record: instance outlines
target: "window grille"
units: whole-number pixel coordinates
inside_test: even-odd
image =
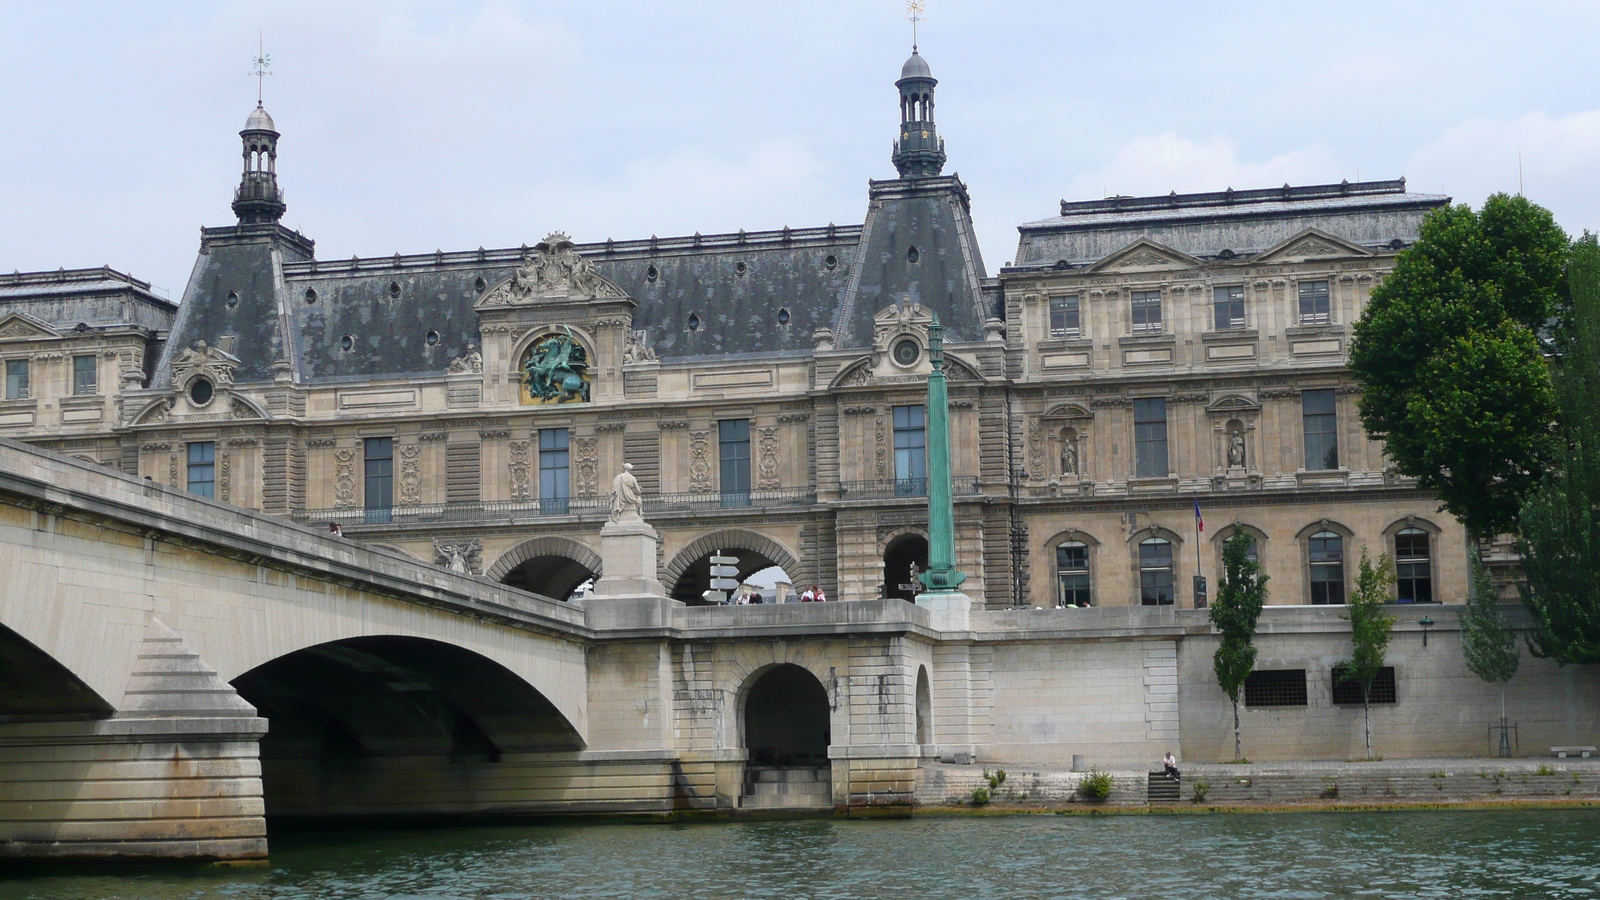
[[[1394,667],[1386,666],[1380,669],[1370,686],[1368,700],[1368,704],[1397,704],[1397,685]],[[1342,666],[1335,666],[1332,671],[1332,702],[1336,705],[1361,705],[1362,701],[1360,685],[1350,680],[1341,680],[1347,669]]]
[[[1303,707],[1309,705],[1305,669],[1288,670],[1269,670],[1253,672],[1247,677],[1244,688],[1244,702],[1247,707]]]

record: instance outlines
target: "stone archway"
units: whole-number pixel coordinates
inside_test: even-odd
[[[775,539],[759,533],[742,529],[727,529],[705,535],[689,543],[672,558],[662,570],[661,582],[668,586],[671,597],[686,602],[699,602],[703,592],[709,588],[709,557],[722,552],[728,552],[740,559],[738,577],[742,580],[763,569],[773,566],[781,567],[794,584],[808,584],[815,578],[808,568],[802,566],[797,557]]]
[[[597,578],[603,573],[603,559],[595,550],[573,539],[554,535],[544,535],[519,544],[500,556],[485,574],[496,581],[559,600],[566,600],[579,585],[592,578]]]
[[[919,571],[926,570],[928,563],[929,544],[926,536],[920,532],[909,531],[898,535],[886,543],[883,554],[883,596],[911,601],[915,600],[915,593],[902,585],[911,584],[911,567],[914,563]]]
[[[814,673],[799,665],[783,662],[754,673],[743,693],[742,719],[745,748],[748,754],[739,805],[748,808],[822,807],[831,806],[831,766],[827,751],[832,738],[828,691]]]

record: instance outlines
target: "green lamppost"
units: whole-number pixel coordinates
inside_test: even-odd
[[[927,569],[918,576],[927,589],[918,600],[931,599],[928,594],[956,594],[966,575],[954,567],[955,563],[947,388],[943,366],[942,327],[935,316],[929,330],[929,354],[932,370],[928,378],[927,399],[927,447],[929,557]]]

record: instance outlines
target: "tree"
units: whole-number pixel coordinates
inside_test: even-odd
[[[1386,606],[1390,598],[1389,588],[1395,579],[1392,563],[1387,554],[1381,555],[1375,565],[1363,546],[1356,586],[1341,617],[1350,621],[1353,647],[1352,657],[1335,668],[1342,669],[1337,681],[1355,683],[1361,691],[1364,719],[1365,745],[1368,760],[1372,758],[1370,711],[1370,686],[1383,668],[1392,627],[1398,619],[1387,611]]]
[[[1477,552],[1475,548],[1470,551],[1471,585],[1467,606],[1462,616],[1462,652],[1468,669],[1484,681],[1499,686],[1501,717],[1501,755],[1511,755],[1506,735],[1506,713],[1504,685],[1514,676],[1520,665],[1520,655],[1516,642],[1516,631],[1505,621],[1491,579]]]
[[[1210,618],[1221,634],[1221,641],[1214,655],[1214,668],[1218,682],[1233,703],[1235,761],[1243,759],[1239,709],[1240,693],[1255,664],[1257,653],[1253,640],[1259,617],[1267,597],[1267,576],[1261,574],[1259,564],[1248,557],[1254,538],[1244,530],[1237,530],[1223,545],[1223,574],[1216,601],[1210,606]]]
[[[1478,537],[1516,531],[1521,501],[1539,481],[1553,454],[1556,405],[1538,333],[1561,308],[1567,239],[1548,211],[1520,197],[1495,194],[1476,212],[1464,205],[1441,208],[1425,219],[1418,242],[1398,257],[1393,273],[1375,290],[1353,333],[1349,366],[1363,388],[1360,409],[1364,428],[1383,443],[1397,470],[1438,493],[1444,507],[1463,521],[1471,534]]]
[[[1562,665],[1600,663],[1600,248],[1593,235],[1586,235],[1573,247],[1569,276],[1571,308],[1563,330],[1562,356],[1553,364],[1555,392],[1560,411],[1559,458],[1539,487],[1529,495],[1521,510],[1522,540],[1520,548],[1527,580],[1523,588],[1524,601],[1536,620],[1528,642],[1534,656],[1557,659]]]

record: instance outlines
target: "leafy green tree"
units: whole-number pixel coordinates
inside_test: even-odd
[[[1507,720],[1504,686],[1516,673],[1520,665],[1520,654],[1516,641],[1516,633],[1503,616],[1489,573],[1475,549],[1470,552],[1471,588],[1466,608],[1462,616],[1462,651],[1467,668],[1484,681],[1499,686],[1503,755],[1510,755],[1505,730]]]
[[[1214,669],[1219,684],[1232,701],[1235,743],[1235,761],[1243,758],[1239,709],[1240,693],[1255,664],[1258,653],[1252,642],[1260,614],[1267,598],[1267,576],[1261,574],[1259,564],[1248,557],[1254,538],[1246,532],[1239,530],[1224,543],[1223,574],[1216,601],[1210,606],[1210,618],[1221,634],[1221,641],[1214,655]]]
[[[1376,289],[1356,326],[1350,349],[1350,367],[1364,388],[1360,406],[1364,428],[1383,443],[1397,470],[1438,493],[1444,507],[1458,517],[1475,537],[1516,531],[1520,503],[1546,470],[1555,447],[1552,427],[1557,410],[1538,332],[1562,307],[1567,238],[1548,211],[1520,197],[1495,194],[1476,213],[1465,204],[1438,209],[1425,220],[1417,243],[1398,257],[1393,273]]]
[[[1585,235],[1573,248],[1570,268],[1571,308],[1564,329],[1563,355],[1553,364],[1555,388],[1562,423],[1558,463],[1525,502],[1521,511],[1523,541],[1520,547],[1527,579],[1523,596],[1536,621],[1530,637],[1530,651],[1538,657],[1555,659],[1562,664],[1600,663],[1600,249],[1593,235]]]
[[[1338,681],[1355,683],[1361,691],[1364,719],[1365,745],[1368,760],[1372,758],[1372,747],[1370,713],[1370,688],[1384,665],[1386,652],[1396,618],[1387,611],[1390,589],[1395,579],[1392,563],[1387,554],[1381,555],[1375,565],[1363,546],[1355,588],[1341,617],[1350,621],[1353,647],[1352,657],[1338,665],[1342,671]]]

